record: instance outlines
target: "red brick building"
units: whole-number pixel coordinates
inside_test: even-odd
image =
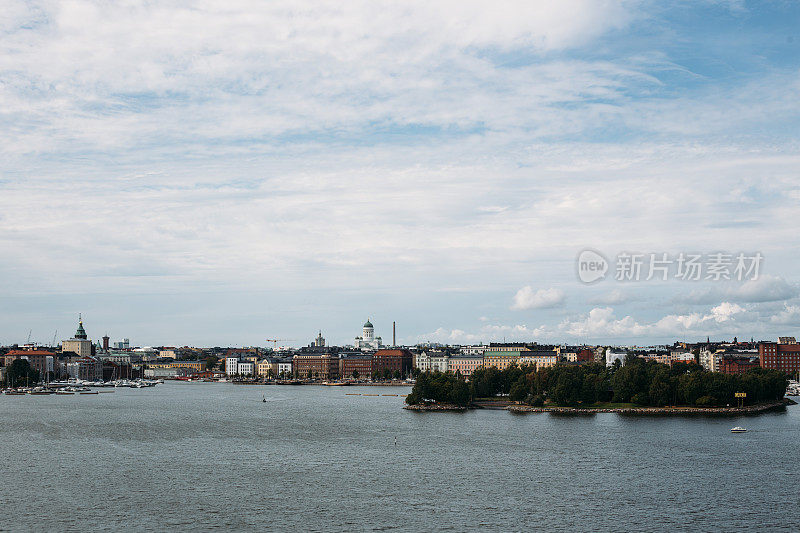
[[[351,355],[343,354],[339,360],[339,375],[344,379],[348,379],[353,377],[353,373],[356,372],[359,378],[368,378],[372,376],[373,368],[373,359],[371,355],[355,354]]]
[[[759,360],[748,357],[740,357],[723,355],[718,362],[718,372],[726,374],[741,374],[755,368],[759,368],[761,366]]]
[[[10,350],[4,357],[4,366],[9,367],[16,359],[27,359],[31,368],[36,369],[40,374],[43,380],[46,372],[52,372],[54,369],[54,359],[55,353],[43,350]]]
[[[293,359],[293,371],[296,376],[303,379],[310,378],[327,380],[339,378],[339,360],[338,355],[326,353],[305,353],[303,354],[296,354]]]
[[[410,351],[403,349],[387,349],[383,350],[379,350],[373,355],[372,368],[373,372],[382,375],[387,368],[393,376],[397,370],[400,374],[403,378],[411,371],[413,363],[413,357]]]
[[[792,374],[797,373],[800,369],[800,345],[795,342],[781,343],[764,342],[759,344],[759,355],[760,367],[765,368],[779,370]]]

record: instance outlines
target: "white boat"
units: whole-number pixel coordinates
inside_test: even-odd
[[[737,426],[733,428],[732,427],[731,432],[738,433],[742,433],[747,431],[747,429],[739,426]]]

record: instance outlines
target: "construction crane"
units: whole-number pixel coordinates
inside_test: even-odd
[[[58,331],[56,330],[54,334],[53,339],[51,346],[54,347],[56,347],[56,340]]]
[[[30,344],[31,342],[32,329],[28,331],[30,332],[29,333],[27,337],[27,341],[26,344]]]
[[[277,343],[280,342],[286,342],[293,341],[296,339],[264,339],[268,342],[272,342],[273,344],[273,349],[277,349]]]

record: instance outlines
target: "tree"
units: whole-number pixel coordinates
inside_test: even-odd
[[[39,371],[31,367],[29,361],[26,359],[18,358],[13,361],[11,365],[7,368],[6,379],[11,386],[19,386],[32,384],[39,382]]]
[[[400,370],[395,370],[393,376],[394,379],[400,379],[401,377],[401,375]]]
[[[352,378],[357,380],[359,376],[359,372],[358,371],[354,369],[352,373]]]
[[[206,370],[212,370],[217,366],[218,362],[218,358],[215,354],[211,354],[206,357],[205,362],[205,366]]]

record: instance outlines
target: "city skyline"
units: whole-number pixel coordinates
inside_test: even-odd
[[[397,320],[399,343],[509,341],[659,344],[667,340],[795,335],[800,324],[800,280],[793,265],[800,186],[796,100],[800,89],[800,5],[787,3],[697,2],[670,9],[653,2],[501,3],[489,11],[477,3],[382,5],[369,3],[332,6],[239,2],[234,10],[211,2],[202,6],[24,2],[12,1],[2,17],[0,147],[4,162],[0,176],[0,344],[23,343],[28,335],[45,344],[83,311],[89,330],[157,345],[262,345],[266,337],[310,340],[320,328],[333,343],[345,344],[368,316],[385,340]],[[589,248],[611,259],[622,253],[761,253],[765,259],[758,281],[602,281],[588,286],[576,276],[576,257]]]

